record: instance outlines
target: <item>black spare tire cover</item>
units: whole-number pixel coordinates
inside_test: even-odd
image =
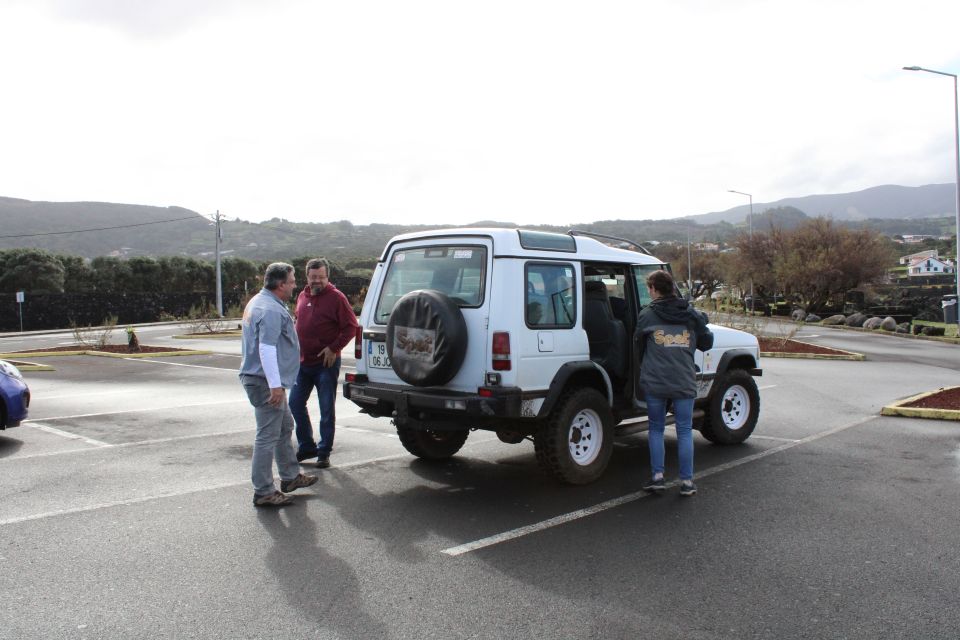
[[[467,326],[459,308],[445,293],[435,290],[416,290],[405,295],[399,299],[391,313],[387,328],[386,346],[393,370],[402,381],[418,386],[435,386],[444,384],[454,377],[463,363],[468,343]]]

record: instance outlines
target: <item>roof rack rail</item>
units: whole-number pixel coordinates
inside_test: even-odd
[[[583,230],[572,229],[568,231],[568,235],[575,236],[583,236],[599,238],[621,242],[635,247],[638,251],[647,255],[652,255],[652,253],[644,247],[633,241],[627,239]]]

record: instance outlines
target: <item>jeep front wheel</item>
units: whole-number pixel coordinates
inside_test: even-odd
[[[613,447],[613,419],[605,397],[593,388],[582,388],[570,394],[556,406],[537,434],[534,440],[536,456],[541,468],[550,475],[568,484],[587,484],[599,478],[609,463]]]
[[[444,460],[450,458],[462,448],[469,434],[469,430],[430,431],[397,426],[397,431],[399,439],[406,450],[413,455],[426,460]]]
[[[743,370],[735,369],[727,372],[715,381],[711,390],[708,407],[702,420],[700,431],[705,438],[713,443],[726,445],[743,443],[752,433],[758,420],[760,402],[759,393],[753,377]]]

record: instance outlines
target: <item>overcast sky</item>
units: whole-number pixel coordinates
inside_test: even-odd
[[[793,196],[854,191],[883,184],[917,185],[954,182],[953,84],[951,78],[900,70],[907,64],[960,73],[960,1],[794,0],[790,2],[739,0],[510,1],[399,0],[0,0],[0,128],[0,196],[53,201],[102,201],[182,207],[254,221],[277,217],[300,221],[466,223],[479,220],[561,224],[619,218],[664,218],[724,210],[747,202],[727,189],[751,192],[759,204]]]

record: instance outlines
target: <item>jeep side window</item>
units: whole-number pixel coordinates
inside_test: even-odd
[[[478,307],[483,305],[486,262],[486,248],[482,246],[459,246],[430,246],[395,251],[390,259],[374,317],[376,323],[385,324],[398,300],[404,295],[417,289],[434,289],[445,293],[460,307]]]
[[[635,280],[637,297],[640,308],[647,306],[651,301],[651,297],[648,289],[646,285],[646,279],[648,275],[654,271],[664,269],[666,265],[658,264],[652,265],[633,265],[634,276]]]
[[[544,328],[572,328],[576,321],[576,299],[574,285],[574,273],[573,266],[569,264],[543,263],[528,263],[525,268],[526,283],[525,306],[525,319],[528,326]]]

